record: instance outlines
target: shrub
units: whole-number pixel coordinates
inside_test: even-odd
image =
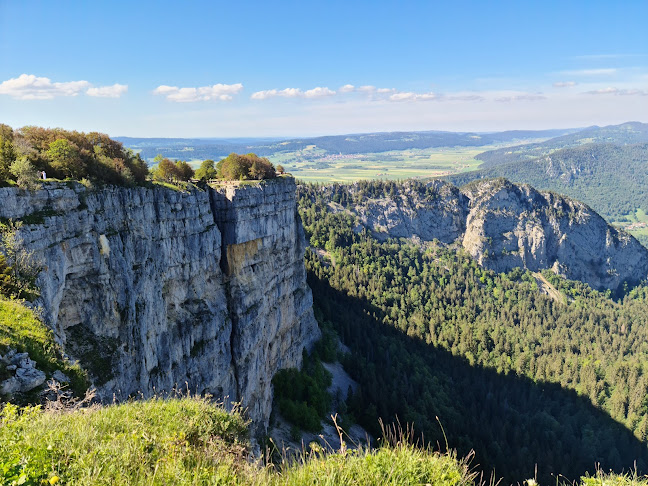
[[[233,153],[227,157],[218,162],[216,166],[218,177],[222,179],[231,180],[259,180],[275,178],[276,174],[273,164],[266,158],[261,158],[254,154],[241,155]]]

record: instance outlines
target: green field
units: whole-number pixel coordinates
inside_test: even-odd
[[[475,159],[476,155],[494,147],[455,147],[406,150],[364,154],[340,155],[327,154],[310,146],[305,150],[297,152],[279,153],[269,157],[275,165],[280,164],[298,179],[309,182],[351,182],[364,179],[396,179],[437,177],[476,169],[482,162]]]
[[[612,224],[617,227],[622,229],[636,238],[644,245],[648,246],[648,215],[643,209],[639,208],[634,212],[624,215],[623,221],[613,221]]]

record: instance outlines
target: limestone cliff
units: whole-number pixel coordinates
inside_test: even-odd
[[[635,284],[648,276],[648,251],[631,236],[615,229],[595,212],[580,202],[548,192],[540,192],[527,185],[514,184],[502,179],[475,182],[461,189],[442,181],[433,181],[425,184],[415,181],[408,181],[398,186],[398,190],[391,194],[374,194],[370,197],[358,197],[361,190],[357,185],[348,186],[350,204],[345,207],[335,203],[329,204],[333,211],[348,211],[357,216],[360,227],[366,227],[378,238],[397,237],[411,238],[417,241],[431,241],[436,239],[445,244],[456,244],[466,249],[481,265],[499,272],[508,271],[515,267],[527,268],[534,271],[549,268],[566,277],[583,281],[600,290],[609,289],[615,290],[625,283]]]
[[[12,188],[0,188],[0,217],[25,220],[20,232],[25,247],[46,265],[38,281],[42,293],[36,303],[68,354],[87,367],[103,401],[140,393],[147,396],[176,387],[241,402],[248,410],[257,430],[267,427],[271,406],[271,378],[278,369],[301,365],[302,351],[316,340],[319,332],[312,311],[312,295],[306,283],[303,261],[304,235],[296,213],[294,181],[288,177],[262,184],[176,191],[163,188],[107,188],[91,191],[78,184],[49,184],[34,193]]]

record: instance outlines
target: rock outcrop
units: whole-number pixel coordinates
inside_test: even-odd
[[[0,217],[25,220],[19,233],[24,245],[46,266],[38,281],[41,293],[36,303],[68,355],[87,368],[102,400],[168,392],[175,388],[241,402],[248,410],[256,431],[267,428],[271,405],[271,378],[279,368],[301,366],[302,352],[317,339],[319,331],[312,312],[312,294],[306,283],[303,261],[304,235],[297,215],[294,179],[283,178],[262,184],[176,191],[163,188],[129,188],[111,187],[91,192],[79,184],[47,184],[45,188],[32,193],[13,188],[0,189]]]
[[[526,268],[534,271],[549,268],[568,278],[583,281],[600,290],[610,289],[617,290],[625,284],[635,284],[648,276],[648,251],[635,238],[608,225],[604,219],[583,203],[549,192],[540,192],[527,185],[517,185],[503,179],[475,181],[461,190],[450,184],[436,180],[425,184],[417,181],[408,181],[400,185],[397,192],[363,199],[345,207],[334,203],[329,204],[333,211],[348,211],[357,216],[360,228],[367,227],[378,239],[395,238],[410,238],[416,241],[431,241],[435,239],[446,244],[457,244],[470,253],[481,265],[499,272],[508,271],[516,267]],[[350,195],[347,199],[358,201],[358,187],[351,184],[348,188]]]
[[[5,395],[12,395],[16,393],[26,393],[42,385],[46,379],[46,375],[43,371],[36,369],[36,363],[29,357],[28,353],[17,353],[15,349],[9,349],[5,355],[0,357],[0,363],[4,364],[8,372],[12,373],[12,376],[0,382],[0,394]]]

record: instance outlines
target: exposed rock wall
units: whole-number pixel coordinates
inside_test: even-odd
[[[343,207],[332,203],[331,208],[335,211],[349,211],[357,216],[360,225],[369,229],[377,238],[402,237],[422,241],[438,240],[446,244],[454,243],[463,246],[481,265],[499,272],[519,267],[535,270],[551,268],[565,277],[586,282],[596,289],[617,289],[626,282],[633,284],[648,277],[648,251],[635,238],[614,228],[589,207],[572,199],[547,192],[539,192],[527,185],[517,185],[502,179],[475,182],[461,190],[450,184],[435,180],[427,184],[409,181],[399,186],[399,190],[392,195],[383,195]],[[352,185],[349,189],[352,200],[359,189]]]
[[[80,360],[89,370],[103,400],[141,393],[146,396],[176,388],[240,401],[247,407],[257,430],[267,426],[271,404],[271,378],[279,368],[301,365],[302,349],[311,346],[319,332],[312,313],[312,295],[306,284],[303,256],[305,244],[300,222],[296,218],[295,188],[293,179],[283,178],[266,184],[182,192],[161,188],[107,188],[90,192],[80,185],[47,184],[44,189],[31,193],[13,188],[0,189],[0,218],[22,218],[34,224],[24,224],[20,231],[25,247],[46,265],[38,281],[42,293],[36,304],[42,307],[42,315],[70,356]]]

